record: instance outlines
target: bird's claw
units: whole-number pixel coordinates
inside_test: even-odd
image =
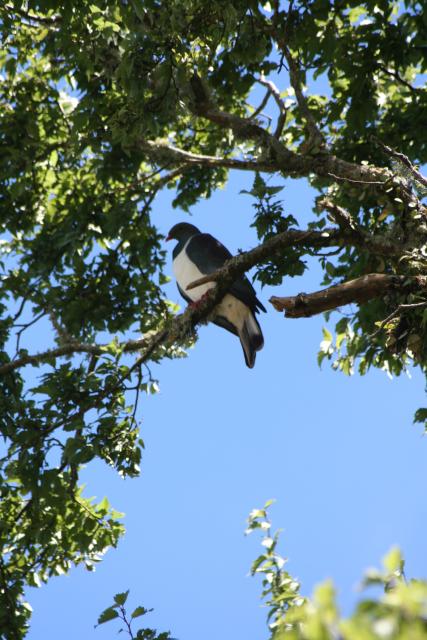
[[[198,309],[201,305],[206,299],[208,295],[208,292],[206,292],[197,300],[190,302],[188,306],[191,309]]]

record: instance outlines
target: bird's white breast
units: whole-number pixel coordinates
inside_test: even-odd
[[[173,268],[176,280],[179,286],[192,301],[198,300],[210,289],[215,285],[213,282],[204,284],[190,290],[186,290],[187,286],[192,282],[206,275],[201,272],[193,262],[191,262],[186,253],[186,248],[191,239],[190,237],[183,249],[173,261]]]

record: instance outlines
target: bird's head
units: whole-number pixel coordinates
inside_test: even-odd
[[[193,225],[185,222],[183,222],[175,225],[171,228],[166,238],[166,242],[170,240],[175,239],[179,241],[184,240],[192,236],[200,233],[199,229]]]

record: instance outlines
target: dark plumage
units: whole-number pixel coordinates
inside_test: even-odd
[[[185,300],[190,303],[199,300],[215,283],[207,283],[187,291],[186,287],[195,280],[203,276],[215,272],[233,255],[219,241],[209,234],[203,233],[196,227],[188,223],[180,223],[173,226],[168,235],[167,240],[176,239],[178,242],[173,251],[173,265],[179,291]],[[255,365],[256,352],[263,348],[264,341],[261,329],[255,315],[259,310],[266,311],[261,302],[257,299],[255,290],[247,278],[244,276],[237,279],[232,285],[222,300],[215,309],[214,323],[226,329],[240,338],[247,366],[251,368]]]

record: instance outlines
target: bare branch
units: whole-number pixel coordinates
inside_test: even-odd
[[[202,284],[210,282],[218,282],[222,280],[225,274],[229,274],[230,270],[238,276],[258,263],[272,256],[277,252],[292,246],[305,245],[312,247],[325,247],[333,246],[339,242],[345,242],[344,238],[337,238],[337,229],[325,229],[323,232],[307,230],[289,230],[275,236],[252,250],[239,254],[229,260],[218,270],[194,281],[189,284],[186,289],[190,290]]]
[[[0,376],[23,367],[29,364],[34,366],[38,366],[42,363],[47,361],[56,359],[57,357],[70,356],[76,353],[85,353],[101,355],[108,353],[107,346],[75,342],[73,341],[56,348],[47,350],[47,351],[34,354],[27,354],[15,359],[0,366]]]
[[[30,327],[40,320],[47,313],[43,311],[27,323],[19,324],[15,324],[14,327],[20,329],[16,332],[16,336],[15,357],[18,353],[20,348],[20,343],[23,333]]]
[[[28,301],[28,297],[24,296],[16,313],[13,317],[12,320],[12,322],[16,322],[19,318],[23,312],[25,306]]]
[[[51,323],[57,335],[56,340],[58,344],[66,344],[72,342],[72,337],[61,324],[55,314],[52,308],[49,305],[48,312]]]
[[[300,111],[306,123],[310,147],[320,147],[324,146],[324,139],[319,129],[315,118],[308,105],[307,99],[304,95],[300,75],[299,63],[295,60],[283,38],[279,36],[277,41],[283,52],[289,67],[290,82],[294,90]]]
[[[361,180],[353,179],[348,177],[344,177],[336,175],[332,173],[327,174],[335,180],[348,182],[353,184],[368,185],[383,185],[385,181],[377,181]]]
[[[258,80],[258,82],[267,88],[270,95],[272,95],[279,109],[279,116],[277,122],[276,129],[273,135],[277,139],[279,139],[286,121],[287,113],[287,109],[284,102],[281,97],[279,89],[276,86],[272,81],[268,80],[262,75]]]
[[[175,169],[164,175],[159,177],[158,181],[154,185],[156,193],[167,184],[183,173],[188,165],[182,164]]]
[[[285,316],[292,318],[308,317],[352,303],[362,304],[371,299],[379,297],[392,290],[407,293],[414,291],[422,291],[427,293],[427,276],[417,276],[410,278],[406,276],[373,273],[309,294],[301,293],[296,296],[282,297],[271,296],[270,302],[277,311],[285,311]]]
[[[260,104],[249,117],[248,119],[251,120],[256,118],[262,111],[265,107],[269,99],[271,94],[270,91],[267,91],[261,103]]]

